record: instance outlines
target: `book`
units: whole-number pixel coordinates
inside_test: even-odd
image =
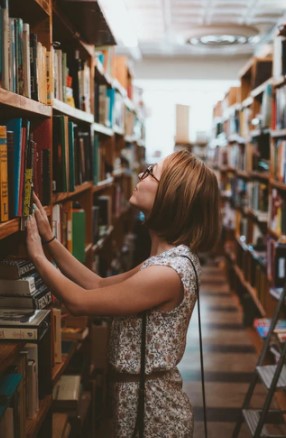
[[[9,207],[8,186],[8,158],[7,137],[7,133],[6,126],[0,126],[0,221],[7,221],[9,217]]]
[[[0,340],[23,340],[38,341],[43,338],[49,327],[50,310],[41,310],[13,309],[0,309]]]
[[[86,233],[85,229],[86,217],[85,210],[80,208],[73,208],[72,213],[72,253],[79,261],[84,262],[85,260],[85,249]]]
[[[33,179],[33,170],[34,154],[35,144],[31,137],[28,141],[25,155],[25,159],[24,182],[23,205],[23,216],[28,217],[32,212],[32,201]]]
[[[0,295],[0,308],[31,309],[43,309],[47,307],[52,301],[52,294],[44,284],[44,289],[38,293],[38,291],[35,295],[27,296],[13,296],[9,295],[9,296]]]
[[[7,121],[6,125],[8,131],[12,131],[14,140],[13,143],[14,146],[13,151],[13,172],[12,176],[13,180],[13,205],[12,212],[13,216],[18,216],[19,214],[20,185],[21,163],[21,143],[22,139],[21,135],[22,131],[22,118],[15,118]]]
[[[30,63],[30,25],[27,23],[23,23],[23,95],[27,97],[27,98],[31,98],[31,84]]]
[[[0,378],[0,405],[1,403],[0,412],[0,416],[1,414],[1,410],[3,409],[3,405],[7,405],[17,389],[17,388],[19,384],[22,379],[22,375],[18,373],[10,373],[6,374]]]
[[[30,260],[13,257],[9,257],[0,259],[0,279],[7,279],[14,280],[19,279],[24,276],[31,273],[35,273],[35,265]]]
[[[9,205],[9,217],[10,219],[13,215],[14,200],[13,172],[13,168],[14,164],[13,165],[14,144],[14,132],[11,131],[7,131],[7,149],[8,157],[7,155],[8,161],[8,183]]]
[[[53,391],[53,404],[54,408],[59,409],[69,409],[76,410],[78,405],[81,389],[81,379],[80,375],[62,375],[58,381],[54,386]]]
[[[269,331],[271,320],[270,318],[258,318],[254,320],[254,326],[261,337],[264,338],[266,337]],[[279,319],[274,329],[274,333],[280,333],[284,332],[285,329],[286,331],[286,320],[283,319]]]
[[[26,343],[21,353],[26,355],[27,359],[26,364],[26,391],[27,399],[26,410],[28,418],[32,418],[39,409],[39,370],[38,349],[38,345],[35,343]]]
[[[39,290],[42,286],[43,282],[41,278],[37,272],[35,272],[28,276],[15,280],[0,279],[0,296],[10,294],[16,296],[28,296],[35,295]]]

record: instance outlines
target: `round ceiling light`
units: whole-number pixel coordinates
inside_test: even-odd
[[[194,28],[189,33],[186,43],[196,46],[216,46],[214,47],[223,46],[229,46],[238,44],[240,45],[245,44],[252,41],[254,37],[258,35],[258,31],[255,27],[242,25],[228,25],[222,24],[218,25],[207,25]]]

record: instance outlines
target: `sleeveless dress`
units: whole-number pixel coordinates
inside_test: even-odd
[[[182,379],[176,366],[180,361],[185,350],[186,336],[190,318],[196,301],[195,286],[195,275],[191,263],[185,256],[189,257],[195,265],[198,275],[200,270],[198,257],[185,245],[180,245],[163,252],[159,255],[148,258],[141,267],[142,270],[154,265],[168,266],[175,270],[180,277],[184,290],[184,297],[180,304],[175,308],[167,312],[152,310],[148,311],[147,318],[146,341],[146,374],[162,371],[169,371],[158,378],[145,381],[145,438],[191,438],[193,434],[193,420],[192,407],[188,398],[182,389]],[[112,368],[119,372],[140,375],[141,316],[136,315],[127,316],[114,318],[111,329],[109,362]],[[137,411],[139,378],[138,381],[114,382],[112,387],[113,419],[113,437],[124,438],[131,438],[134,431]]]

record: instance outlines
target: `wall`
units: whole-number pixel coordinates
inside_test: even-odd
[[[175,127],[175,108],[176,104],[190,105],[190,120],[189,124],[190,140],[195,140],[198,131],[205,131],[210,132],[212,123],[212,109],[217,100],[221,99],[230,86],[238,85],[238,73],[248,60],[249,56],[206,59],[204,56],[191,59],[165,58],[149,58],[141,60],[134,65],[135,84],[144,89],[144,101],[147,109],[146,126],[146,153],[148,162],[155,162],[172,152],[174,147]]]
[[[238,78],[238,73],[250,57],[248,54],[247,56],[231,57],[207,57],[205,56],[189,58],[190,59],[182,58],[144,58],[134,64],[135,77],[138,79],[168,79],[211,80],[219,79],[234,80]]]

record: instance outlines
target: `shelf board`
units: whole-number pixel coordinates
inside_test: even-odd
[[[64,102],[63,102],[58,99],[54,99],[53,102],[52,108],[55,110],[76,120],[88,123],[92,123],[94,122],[94,118],[93,114],[87,113],[86,112],[79,109],[73,107]]]
[[[113,129],[114,134],[122,136],[124,136],[124,129],[119,126],[115,125],[114,124]]]
[[[52,403],[52,394],[48,395],[43,399],[39,401],[39,410],[36,415],[33,419],[28,419],[26,420],[26,424],[25,437],[29,438],[36,437],[42,424],[45,419],[48,412],[51,407]]]
[[[278,78],[273,78],[273,86],[277,88],[282,86],[286,84],[286,76],[282,76]]]
[[[96,61],[95,70],[95,76],[97,80],[98,80],[100,84],[104,84],[108,86],[108,87],[112,87],[112,80],[111,78],[105,71],[102,63],[97,59]]]
[[[245,179],[249,179],[250,178],[250,174],[247,172],[243,170],[237,170],[236,172],[237,176]]]
[[[270,178],[270,176],[269,172],[262,172],[252,171],[251,173],[250,171],[250,176],[254,178],[260,179],[265,181],[269,182]]]
[[[271,130],[271,136],[274,138],[286,137],[286,129],[282,129],[278,130]]]
[[[251,91],[250,95],[254,98],[258,96],[263,93],[268,85],[271,84],[272,86],[273,82],[273,78],[270,78]]]
[[[83,192],[88,190],[92,188],[92,183],[90,182],[84,182],[80,185],[75,187],[75,190],[72,192],[67,192],[53,193],[53,203],[58,203],[64,201],[66,201],[82,193]]]
[[[94,132],[98,133],[108,136],[112,137],[113,133],[112,129],[101,124],[93,122],[95,123],[92,124],[92,128]]]
[[[1,342],[0,355],[0,374],[2,374],[9,367],[14,363],[17,358],[18,354],[22,349],[24,345],[24,342],[19,342],[11,343]]]
[[[46,105],[37,101],[28,98],[17,94],[7,90],[0,88],[0,103],[21,111],[25,111],[39,115],[45,116],[47,117],[51,117],[52,113],[51,105]]]
[[[286,191],[286,184],[282,182],[278,181],[273,180],[275,179],[270,179],[270,184],[274,187],[279,189],[282,190]]]
[[[245,279],[243,273],[240,268],[236,265],[235,264],[234,269],[236,273],[240,279],[241,283],[244,285],[247,290],[249,294],[252,298],[256,306],[260,312],[262,316],[265,316],[266,314],[264,309],[257,296],[257,292],[256,289],[251,286]]]
[[[85,254],[86,254],[92,250],[92,248],[93,244],[91,243],[90,243],[86,245],[85,248]]]
[[[5,222],[0,223],[0,239],[2,239],[11,235],[21,230],[20,222],[20,218],[14,218]]]
[[[228,138],[228,142],[231,143],[235,143],[244,144],[248,141],[245,138],[240,136],[239,134],[235,133],[234,134],[230,134]]]
[[[114,178],[112,177],[111,177],[104,180],[98,182],[97,185],[93,186],[93,193],[95,193],[106,189],[107,188],[112,186],[114,182]]]
[[[105,243],[107,238],[109,237],[112,232],[114,228],[113,226],[109,226],[104,236],[100,237],[98,241],[92,246],[92,251],[95,252],[96,252],[102,249]]]
[[[127,92],[126,90],[117,79],[113,79],[112,83],[112,87],[116,89],[121,95],[122,97],[126,97],[127,96]]]
[[[69,342],[70,346],[68,353],[63,353],[62,356],[62,362],[60,363],[55,364],[52,370],[52,381],[53,385],[54,385],[63,373],[64,371],[67,367],[72,357],[76,351],[77,349],[78,341],[63,341],[65,342]]]
[[[248,96],[247,98],[243,100],[241,104],[242,108],[252,105],[253,101],[253,97],[252,96]]]

